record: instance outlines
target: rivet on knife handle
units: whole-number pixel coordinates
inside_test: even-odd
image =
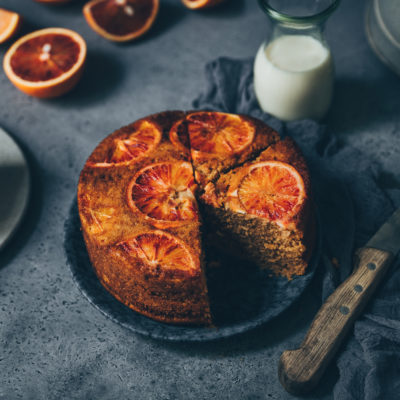
[[[340,345],[349,329],[366,304],[368,300],[386,271],[392,257],[391,253],[371,248],[363,248],[358,251],[359,264],[351,276],[344,282],[337,289],[327,300],[316,315],[306,336],[299,349],[284,351],[280,359],[278,372],[280,381],[286,390],[294,395],[308,392],[317,384],[324,371]]]

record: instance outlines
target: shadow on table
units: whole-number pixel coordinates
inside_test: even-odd
[[[69,93],[62,97],[43,101],[49,101],[53,105],[58,105],[61,107],[70,107],[77,108],[105,101],[123,82],[126,70],[118,60],[112,57],[105,52],[100,51],[88,50],[87,58],[84,72],[82,77],[75,88]]]
[[[244,356],[248,353],[252,353],[263,350],[287,340],[297,332],[302,331],[306,331],[319,308],[321,304],[321,281],[323,272],[323,268],[318,268],[312,282],[309,287],[297,301],[279,316],[263,326],[243,334],[236,336],[210,342],[192,343],[162,342],[152,339],[143,337],[143,340],[149,341],[168,349],[171,351],[193,357],[207,358],[213,360],[223,359],[227,357]],[[312,393],[304,397],[318,398],[332,392],[334,384],[336,383],[338,376],[338,372],[335,361],[332,361],[329,367],[322,378],[321,382]],[[270,353],[266,354],[272,358],[265,358],[265,363],[271,365],[271,361],[277,363],[276,354]],[[294,344],[293,348],[300,345],[300,342]],[[277,375],[278,363],[276,366],[276,378],[278,379]]]
[[[31,186],[31,191],[27,209],[26,209],[25,214],[19,226],[10,240],[0,252],[0,269],[5,268],[21,250],[32,234],[40,218],[42,207],[42,184],[40,172],[40,166],[35,158],[28,148],[14,137],[13,137],[22,150],[26,158],[30,170]]]
[[[34,31],[45,28],[45,27],[39,24],[29,18],[29,16],[26,17],[24,16],[23,22],[20,27],[15,36],[14,35],[11,41],[6,41],[2,43],[0,43],[0,51],[4,51],[4,54],[16,40]]]
[[[202,13],[207,14],[214,16],[223,18],[237,16],[235,15],[239,15],[243,12],[245,5],[245,0],[227,0],[222,3],[214,8],[201,10],[198,12]]]
[[[174,27],[177,23],[183,19],[186,14],[185,8],[181,2],[171,3],[173,4],[160,1],[159,11],[153,26],[151,28],[146,34],[134,41],[126,43],[121,43],[120,46],[134,45],[136,43],[143,42],[152,39],[161,35],[170,29]]]
[[[69,15],[78,15],[82,16],[82,11],[85,4],[89,2],[89,0],[74,0],[72,1],[68,1],[64,3],[58,4],[55,5],[50,3],[48,4],[44,3],[40,4],[39,2],[39,5],[45,9],[53,13],[58,13],[64,15],[62,16]]]
[[[334,132],[340,135],[357,134],[365,128],[381,121],[385,121],[388,115],[395,115],[394,110],[400,114],[400,104],[399,100],[400,80],[394,73],[387,71],[387,76],[383,79],[372,81],[349,79],[338,79],[335,86],[335,91],[331,108],[325,120],[329,132]],[[386,79],[391,75],[392,79]]]

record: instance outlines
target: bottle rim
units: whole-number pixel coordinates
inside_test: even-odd
[[[294,16],[281,12],[277,10],[269,4],[271,2],[268,0],[258,0],[259,5],[264,12],[274,20],[280,22],[284,23],[303,24],[317,24],[322,22],[326,20],[336,9],[339,5],[341,0],[333,0],[331,4],[327,7],[321,11],[317,13],[312,15],[302,16]]]

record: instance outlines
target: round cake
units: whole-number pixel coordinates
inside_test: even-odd
[[[78,188],[78,205],[83,235],[92,265],[102,285],[118,300],[137,312],[159,321],[170,323],[212,325],[212,307],[209,302],[206,277],[205,252],[209,245],[254,263],[288,279],[305,273],[313,242],[313,216],[310,198],[310,180],[305,160],[295,143],[289,138],[281,140],[278,134],[263,122],[247,116],[207,111],[186,112],[168,111],[146,117],[116,131],[104,139],[95,149],[88,159],[81,173]]]

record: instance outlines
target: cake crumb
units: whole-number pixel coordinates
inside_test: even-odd
[[[332,265],[336,268],[339,268],[340,266],[338,259],[335,257],[334,256],[331,260]]]

